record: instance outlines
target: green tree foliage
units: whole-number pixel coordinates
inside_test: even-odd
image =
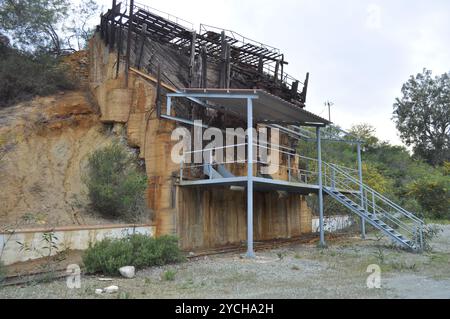
[[[68,46],[72,49],[75,45],[78,50],[80,50],[87,46],[86,45],[89,39],[93,34],[94,30],[89,23],[92,18],[96,17],[99,11],[99,7],[95,0],[83,0],[76,5],[72,5],[72,10],[78,14],[75,15],[71,15],[69,19],[69,25],[65,27],[65,32],[68,33],[67,40]]]
[[[146,207],[144,198],[144,194],[147,184],[146,173],[140,171],[137,165],[137,160],[135,156],[130,155],[124,147],[117,143],[96,151],[88,158],[87,173],[84,179],[92,206],[96,212],[107,218],[121,218],[132,221],[144,212]]]
[[[450,219],[450,179],[447,177],[433,177],[435,178],[426,177],[413,182],[408,186],[411,195],[416,198],[421,207],[425,209],[428,217],[439,219]]]
[[[446,161],[450,161],[450,73],[445,74],[433,78],[431,71],[425,69],[422,73],[412,77],[403,85],[402,92],[402,97],[397,99],[394,105],[394,119],[403,141],[409,146],[413,146],[414,153],[433,165],[439,165]]]
[[[370,162],[366,162],[362,164],[363,178],[363,182],[370,187],[376,191],[382,194],[390,194],[392,190],[392,180],[382,175],[374,164]]]
[[[80,50],[90,34],[89,22],[91,18],[97,14],[99,8],[94,0],[83,0],[77,3],[66,0],[0,0],[0,31],[10,36],[14,45],[24,51],[33,52],[51,52],[58,55],[67,49],[72,49],[76,44]]]
[[[350,135],[355,137],[359,140],[364,142],[363,146],[365,150],[369,149],[371,150],[375,148],[379,143],[379,139],[375,136],[375,132],[376,132],[375,128],[369,124],[363,123],[365,124],[361,124],[355,125],[350,129],[349,133]]]
[[[134,266],[138,269],[154,266],[162,266],[168,264],[180,262],[185,259],[178,246],[178,238],[170,236],[165,236],[157,238],[152,238],[142,235],[132,235],[123,239],[106,239],[96,243],[85,252],[83,256],[83,262],[88,273],[102,273],[106,275],[119,275],[119,268],[126,266]]]

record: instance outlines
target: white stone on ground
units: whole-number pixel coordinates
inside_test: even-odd
[[[105,293],[109,294],[113,294],[118,292],[119,291],[119,287],[117,286],[108,286],[110,287],[106,287],[104,290]]]
[[[120,274],[124,277],[127,278],[131,279],[135,277],[135,267],[133,266],[127,266],[119,269]]]

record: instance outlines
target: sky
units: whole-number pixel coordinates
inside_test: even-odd
[[[332,102],[331,121],[347,130],[354,124],[367,123],[375,126],[377,136],[394,144],[402,144],[392,119],[393,104],[396,98],[401,96],[401,88],[411,75],[415,75],[425,68],[432,70],[435,75],[450,72],[450,0],[415,1],[399,0],[394,1],[384,0],[277,0],[139,0],[138,2],[169,13],[192,22],[197,31],[201,23],[236,31],[247,37],[278,48],[284,53],[289,65],[284,68],[286,72],[302,81],[307,71],[311,74],[306,109],[328,119],[328,111],[324,104],[327,100]],[[98,0],[99,4],[109,8],[112,1]]]

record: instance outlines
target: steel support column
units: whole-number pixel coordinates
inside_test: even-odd
[[[247,135],[248,140],[247,149],[248,149],[247,154],[248,158],[247,163],[248,167],[247,178],[247,258],[254,258],[255,256],[254,252],[253,235],[253,137],[253,102],[251,98],[247,98]]]
[[[325,244],[324,227],[324,214],[323,191],[322,168],[321,140],[321,134],[320,127],[316,127],[317,145],[318,168],[318,174],[319,192],[318,196],[319,204],[319,216],[320,238],[320,245],[321,247],[325,247],[326,243]]]
[[[361,207],[365,210],[364,199],[363,178],[362,169],[361,146],[361,143],[357,143],[357,148],[358,168],[359,179],[360,185],[360,189]],[[365,226],[365,218],[361,217],[361,235],[362,239],[365,239],[366,235]]]

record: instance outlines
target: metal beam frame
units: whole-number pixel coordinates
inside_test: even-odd
[[[323,191],[322,168],[321,140],[321,132],[320,127],[316,127],[317,145],[318,167],[319,195],[318,193],[319,209],[319,216],[320,238],[320,244],[321,248],[326,246],[324,232],[324,214]]]
[[[362,162],[361,149],[361,143],[357,143],[357,153],[358,167],[358,171],[360,186],[361,206],[364,210],[365,208],[364,202],[363,183]],[[364,239],[366,238],[365,224],[366,222],[364,217],[361,217],[361,238]]]
[[[180,98],[208,98],[212,99],[216,98],[231,99],[257,99],[259,98],[257,94],[237,94],[217,93],[171,93],[166,95],[169,97]]]
[[[255,258],[253,236],[253,100],[249,97],[247,100],[247,130],[248,138],[247,145],[248,151],[247,158],[248,156],[247,165],[247,258]]]

